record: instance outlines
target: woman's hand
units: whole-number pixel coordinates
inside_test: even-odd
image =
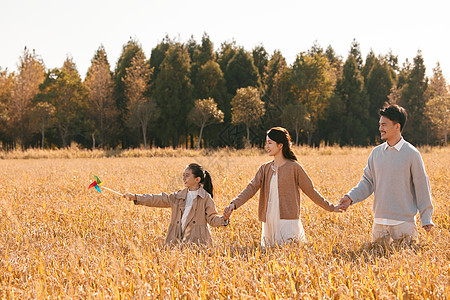
[[[232,213],[235,208],[235,204],[233,203],[231,204],[225,208],[223,213],[224,219],[225,220],[229,219]]]
[[[138,200],[137,199],[137,198],[135,194],[127,193],[126,193],[122,196],[125,198],[130,201]]]
[[[346,209],[345,205],[341,204],[337,204],[339,205],[333,205],[333,209],[332,212],[341,213],[345,211]]]

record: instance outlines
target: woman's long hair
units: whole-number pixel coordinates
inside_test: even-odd
[[[289,133],[285,128],[279,127],[273,127],[267,131],[267,136],[272,140],[279,144],[281,143],[283,145],[282,152],[283,156],[287,159],[294,160],[298,161],[291,147],[291,138]]]
[[[211,177],[208,171],[204,171],[203,167],[200,165],[196,163],[190,163],[187,168],[189,168],[192,172],[195,178],[200,177],[201,178],[200,183],[203,184],[203,188],[211,195],[211,198],[213,198],[213,186]]]

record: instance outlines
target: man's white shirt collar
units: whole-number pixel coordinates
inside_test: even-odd
[[[405,141],[402,137],[398,143],[392,147],[390,147],[386,140],[384,150],[386,150],[390,148],[394,148],[398,151],[400,151],[405,142]]]

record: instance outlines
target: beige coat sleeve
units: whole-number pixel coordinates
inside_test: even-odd
[[[243,205],[245,203],[255,195],[256,193],[261,187],[263,176],[264,168],[262,165],[258,170],[255,176],[250,182],[247,186],[231,203],[235,203],[236,209]]]
[[[172,206],[175,201],[176,197],[176,193],[166,194],[168,193],[163,193],[159,194],[136,194],[137,199],[134,203],[138,205],[143,205],[153,207],[167,208]]]
[[[299,165],[297,169],[297,174],[298,184],[302,191],[316,204],[326,210],[332,212],[334,209],[334,205],[328,201],[315,189],[311,180],[307,174],[301,166]]]
[[[206,199],[206,209],[205,213],[207,221],[208,224],[213,227],[224,226],[228,224],[228,222],[224,221],[223,216],[218,215],[215,205],[214,201],[208,196]]]

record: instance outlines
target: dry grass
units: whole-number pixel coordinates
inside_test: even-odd
[[[207,155],[183,157],[130,157],[59,159],[0,159],[0,298],[112,298],[116,299],[143,298],[276,298],[346,299],[395,298],[450,298],[450,207],[448,203],[450,175],[450,150],[445,149],[424,151],[423,156],[431,183],[435,207],[434,220],[437,226],[430,235],[420,229],[418,246],[406,248],[399,247],[388,249],[379,248],[369,244],[372,220],[371,199],[352,208],[345,214],[333,214],[323,211],[304,196],[302,204],[302,221],[309,239],[309,243],[262,251],[259,246],[261,225],[257,219],[257,198],[252,199],[234,214],[229,228],[212,228],[215,247],[198,249],[194,247],[166,249],[163,244],[169,221],[170,210],[135,206],[106,191],[103,195],[87,188],[94,173],[106,181],[105,186],[124,192],[169,192],[181,188],[181,173],[187,164],[194,161],[204,165],[213,175],[216,204],[220,212],[255,174],[258,166],[270,158],[257,151],[250,156],[218,151]],[[359,180],[370,149],[350,149],[337,153],[321,153],[317,150],[297,149],[300,161],[319,190],[334,203]]]

